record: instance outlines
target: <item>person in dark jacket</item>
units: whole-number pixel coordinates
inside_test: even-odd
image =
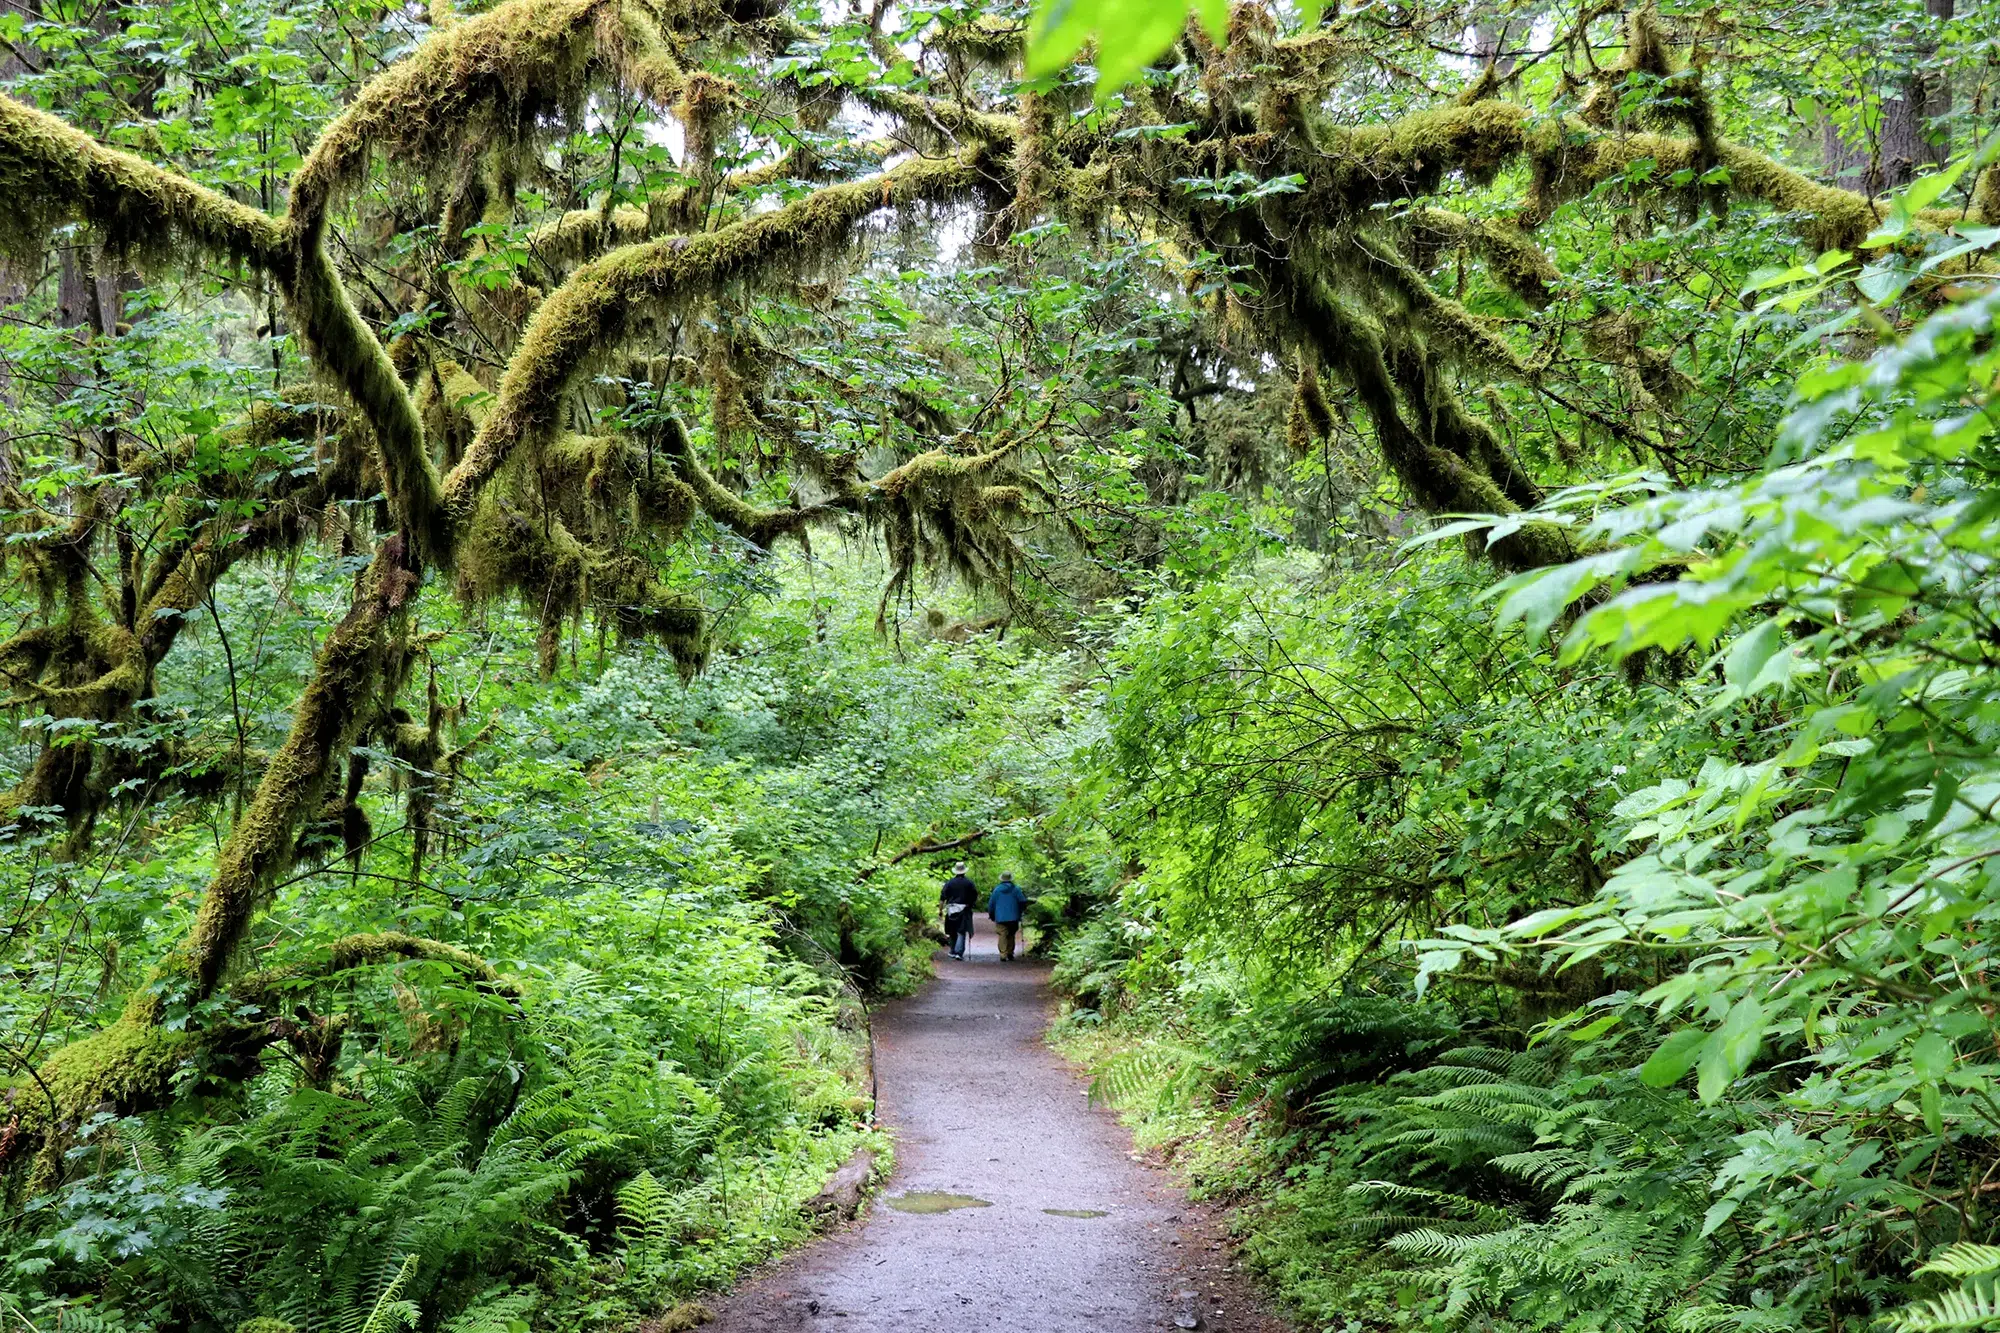
[[[1025,896],[1020,888],[1014,883],[1010,872],[1004,872],[989,896],[988,916],[995,923],[1001,960],[1005,962],[1013,962],[1018,929],[1025,910]]]
[[[965,863],[961,862],[954,866],[954,875],[944,883],[940,895],[940,903],[944,916],[944,931],[950,943],[950,957],[963,962],[973,929],[974,910],[979,895],[975,883],[967,876]]]

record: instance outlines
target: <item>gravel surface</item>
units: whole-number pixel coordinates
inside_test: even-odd
[[[933,1330],[1017,1329],[1029,1333],[1117,1333],[1195,1327],[1232,1333],[1280,1333],[1284,1326],[1264,1312],[1232,1263],[1217,1214],[1191,1205],[1167,1176],[1142,1162],[1112,1114],[1088,1104],[1083,1080],[1043,1042],[1052,1000],[1042,962],[1000,963],[987,933],[963,964],[938,955],[938,978],[917,996],[884,1008],[874,1024],[880,1113],[897,1142],[897,1173],[852,1226],[797,1253],[715,1304],[716,1328],[731,1333],[810,1329],[860,1333],[929,1333]]]

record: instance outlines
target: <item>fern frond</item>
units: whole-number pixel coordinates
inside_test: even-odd
[[[1540,1188],[1551,1189],[1569,1183],[1588,1171],[1590,1162],[1569,1149],[1545,1149],[1500,1155],[1490,1163],[1497,1169],[1526,1180]]]
[[[1404,1232],[1392,1237],[1384,1243],[1386,1248],[1406,1257],[1442,1262],[1449,1262],[1458,1259],[1476,1238],[1460,1234],[1449,1233],[1434,1227],[1426,1227]]]
[[[2000,1246],[1967,1242],[1959,1242],[1948,1246],[1933,1256],[1930,1261],[1915,1271],[1919,1274],[1935,1273],[1957,1277],[1971,1277],[2000,1271]]]
[[[397,1328],[414,1329],[418,1323],[419,1312],[415,1303],[401,1298],[401,1293],[416,1271],[418,1257],[412,1253],[402,1262],[399,1272],[383,1289],[368,1314],[358,1327],[357,1333],[388,1333]]]
[[[1987,1328],[2000,1322],[2000,1284],[1989,1277],[1979,1277],[1953,1291],[1904,1307],[1888,1315],[1888,1324],[1895,1333],[1947,1333],[1951,1331]]]
[[[515,1333],[527,1324],[527,1317],[532,1314],[538,1302],[537,1293],[531,1289],[511,1289],[503,1286],[493,1288],[482,1294],[465,1311],[439,1325],[439,1333]]]

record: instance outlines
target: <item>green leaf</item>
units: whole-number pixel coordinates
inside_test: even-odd
[[[1094,40],[1098,73],[1096,95],[1101,100],[1109,97],[1167,50],[1184,30],[1190,10],[1188,0],[1039,0],[1031,22],[1026,55],[1026,71],[1032,79],[1058,72]],[[1227,0],[1193,0],[1193,10],[1219,46],[1227,39]]]
[[[1640,1080],[1651,1087],[1668,1087],[1679,1081],[1693,1065],[1699,1051],[1706,1043],[1708,1034],[1697,1028],[1686,1028],[1675,1033],[1644,1063],[1639,1072]]]
[[[1742,690],[1747,690],[1782,645],[1782,637],[1777,621],[1767,620],[1736,640],[1724,662],[1724,675],[1727,683]]]
[[[1905,291],[1918,273],[1909,268],[1896,257],[1867,265],[1855,279],[1856,288],[1873,303],[1883,304],[1893,301]]]
[[[1697,1091],[1703,1102],[1713,1103],[1746,1070],[1758,1051],[1766,1024],[1763,1008],[1754,997],[1745,995],[1732,1006],[1722,1025],[1705,1045],[1701,1054]]]
[[[1532,637],[1544,634],[1571,602],[1598,581],[1592,570],[1572,564],[1532,573],[1502,586],[1508,589],[1498,611],[1498,617],[1502,624],[1520,620]]]
[[[1950,1070],[1955,1060],[1955,1051],[1950,1041],[1939,1033],[1931,1032],[1919,1037],[1911,1048],[1912,1067],[1919,1078],[1930,1080],[1939,1079]]]
[[[1701,1236],[1706,1238],[1727,1221],[1737,1212],[1741,1201],[1734,1198],[1723,1198],[1711,1205],[1705,1213]]]

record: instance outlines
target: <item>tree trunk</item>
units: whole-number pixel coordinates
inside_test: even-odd
[[[1879,177],[1881,190],[1896,190],[1909,183],[1922,168],[1944,164],[1949,152],[1948,131],[1935,123],[1950,113],[1953,95],[1947,75],[1929,68],[1936,54],[1936,28],[1954,17],[1956,0],[1926,0],[1927,23],[1918,41],[1905,53],[1911,67],[1901,96],[1884,100],[1883,106]]]

